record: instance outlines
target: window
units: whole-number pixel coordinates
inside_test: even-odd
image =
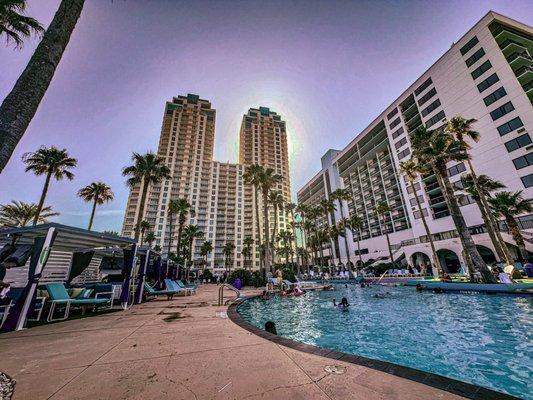
[[[451,177],[460,173],[466,171],[466,167],[465,167],[464,163],[459,163],[461,164],[458,164],[449,168],[448,169],[448,175]]]
[[[403,127],[400,127],[397,131],[393,132],[392,136],[393,138],[394,139],[398,138],[400,135],[404,133],[404,131]]]
[[[489,60],[487,60],[472,72],[471,74],[474,80],[481,76],[484,73],[489,70],[492,66],[492,65]]]
[[[479,92],[481,93],[488,88],[500,80],[496,73],[494,73],[477,85]]]
[[[461,55],[463,55],[463,56],[470,50],[478,43],[479,43],[477,36],[474,36],[471,40],[466,43],[460,50]]]
[[[398,109],[396,107],[395,109],[391,111],[391,112],[387,114],[387,119],[389,119],[389,120],[395,115],[398,113]]]
[[[497,127],[497,129],[501,137],[502,136],[508,134],[508,133],[517,129],[523,126],[523,122],[521,121],[520,117],[516,117],[511,120]]]
[[[419,219],[421,218],[421,214],[418,210],[414,212],[414,215],[415,219]],[[426,217],[428,216],[428,212],[427,209],[423,208],[422,211],[424,216]]]
[[[445,118],[445,114],[444,111],[441,111],[427,121],[426,123],[426,127],[429,128],[437,123],[441,120]]]
[[[433,79],[429,78],[421,84],[414,92],[416,96],[420,95],[428,86],[432,84],[432,80]]]
[[[478,50],[470,57],[465,61],[467,66],[469,67],[473,65],[474,63],[480,59],[486,54],[483,48],[481,48]]]
[[[410,149],[408,148],[404,150],[399,153],[398,154],[398,159],[402,159],[406,157],[406,156],[410,154]]]
[[[511,152],[528,145],[532,143],[532,141],[528,133],[526,133],[522,135],[505,143],[505,146],[508,152]]]
[[[421,189],[420,183],[415,183],[414,186],[417,191]],[[411,185],[409,185],[407,189],[408,193],[410,194],[414,193],[413,192]]]
[[[395,148],[398,149],[407,143],[407,138],[403,137],[405,138],[403,138],[399,141],[395,143]]]
[[[410,201],[411,206],[416,206],[417,204],[416,198],[411,198]],[[419,195],[418,198],[420,203],[423,203],[424,201],[424,197],[421,195]]]
[[[400,118],[398,117],[397,119],[393,121],[390,125],[390,128],[391,130],[395,127],[400,123]]]
[[[494,121],[498,119],[507,114],[515,109],[512,103],[508,102],[503,105],[497,108],[491,112],[490,113],[491,116]]]
[[[503,86],[498,89],[483,99],[486,106],[490,105],[507,94],[507,93],[504,87]]]
[[[425,103],[437,93],[435,88],[432,88],[431,90],[427,92],[424,96],[421,97],[418,101],[419,106],[421,106]]]
[[[523,184],[525,188],[529,188],[529,187],[533,186],[533,174],[529,174],[529,175],[522,177],[521,178]]]
[[[518,170],[524,168],[528,166],[533,165],[533,153],[532,153],[527,154],[527,155],[513,159],[513,165],[514,163],[516,169]]]
[[[437,99],[428,106],[428,107],[421,111],[421,115],[424,117],[431,113],[433,111],[441,105],[441,103],[439,99]]]

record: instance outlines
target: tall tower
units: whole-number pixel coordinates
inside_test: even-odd
[[[245,165],[258,164],[266,168],[271,168],[284,179],[278,185],[276,189],[282,194],[286,203],[291,201],[288,152],[287,141],[286,124],[277,113],[265,107],[259,107],[259,109],[251,108],[243,117],[240,132],[239,162]],[[270,228],[273,228],[274,217],[278,220],[278,232],[285,229],[290,228],[290,221],[287,220],[283,211],[279,210],[275,217],[272,209],[269,216],[271,221]],[[255,217],[253,208],[246,211]],[[260,216],[261,224],[263,227],[263,215],[260,210]],[[259,202],[263,200],[260,197]]]
[[[173,217],[173,240],[169,241],[170,226],[167,211],[168,202],[172,199],[187,198],[195,211],[195,215],[190,217],[188,224],[197,224],[204,233],[208,233],[209,217],[212,204],[211,200],[210,180],[213,152],[216,110],[212,109],[209,101],[201,99],[196,95],[189,95],[174,97],[171,102],[166,103],[157,154],[164,159],[171,171],[172,179],[164,181],[160,184],[150,186],[145,208],[142,213],[144,219],[148,221],[157,238],[155,244],[160,245],[165,255],[168,251],[169,243],[171,243],[170,252],[176,252],[177,240],[177,218]],[[139,207],[139,188],[133,188],[129,196],[123,228],[123,236],[133,236],[134,224],[140,212]],[[193,248],[194,258],[200,258],[200,245],[204,239],[197,240]]]

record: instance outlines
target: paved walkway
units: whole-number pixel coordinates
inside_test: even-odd
[[[46,325],[22,331],[0,335],[0,369],[17,380],[14,399],[69,399],[316,399],[353,399],[376,400],[407,399],[411,400],[460,399],[463,398],[425,385],[367,368],[293,350],[263,339],[241,328],[225,317],[226,308],[213,305],[217,296],[215,285],[202,286],[198,295],[178,298],[171,301],[154,301],[134,307],[127,311]],[[336,365],[344,374],[327,373],[324,368],[329,365]]]

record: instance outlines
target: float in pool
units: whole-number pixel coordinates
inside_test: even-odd
[[[237,309],[243,320],[263,330],[265,321],[275,321],[278,335],[312,345],[410,367],[527,399],[533,399],[533,296],[488,295],[452,293],[436,294],[429,292],[417,292],[414,288],[382,286],[376,285],[364,288],[354,285],[338,285],[334,291],[308,292],[305,296],[284,298],[277,296],[267,301],[256,298],[243,302]],[[346,296],[351,306],[346,311],[332,307],[332,299],[339,301]]]

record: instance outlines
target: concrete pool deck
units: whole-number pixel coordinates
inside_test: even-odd
[[[40,326],[25,330],[0,335],[0,371],[5,372],[17,381],[13,399],[213,399],[355,399],[374,400],[403,399],[408,400],[463,399],[463,397],[429,386],[370,368],[299,351],[265,339],[242,328],[226,317],[227,306],[215,306],[218,292],[216,285],[203,285],[196,296],[178,297],[171,301],[158,300],[135,306],[129,310]],[[325,367],[334,365],[342,374],[326,372]]]

